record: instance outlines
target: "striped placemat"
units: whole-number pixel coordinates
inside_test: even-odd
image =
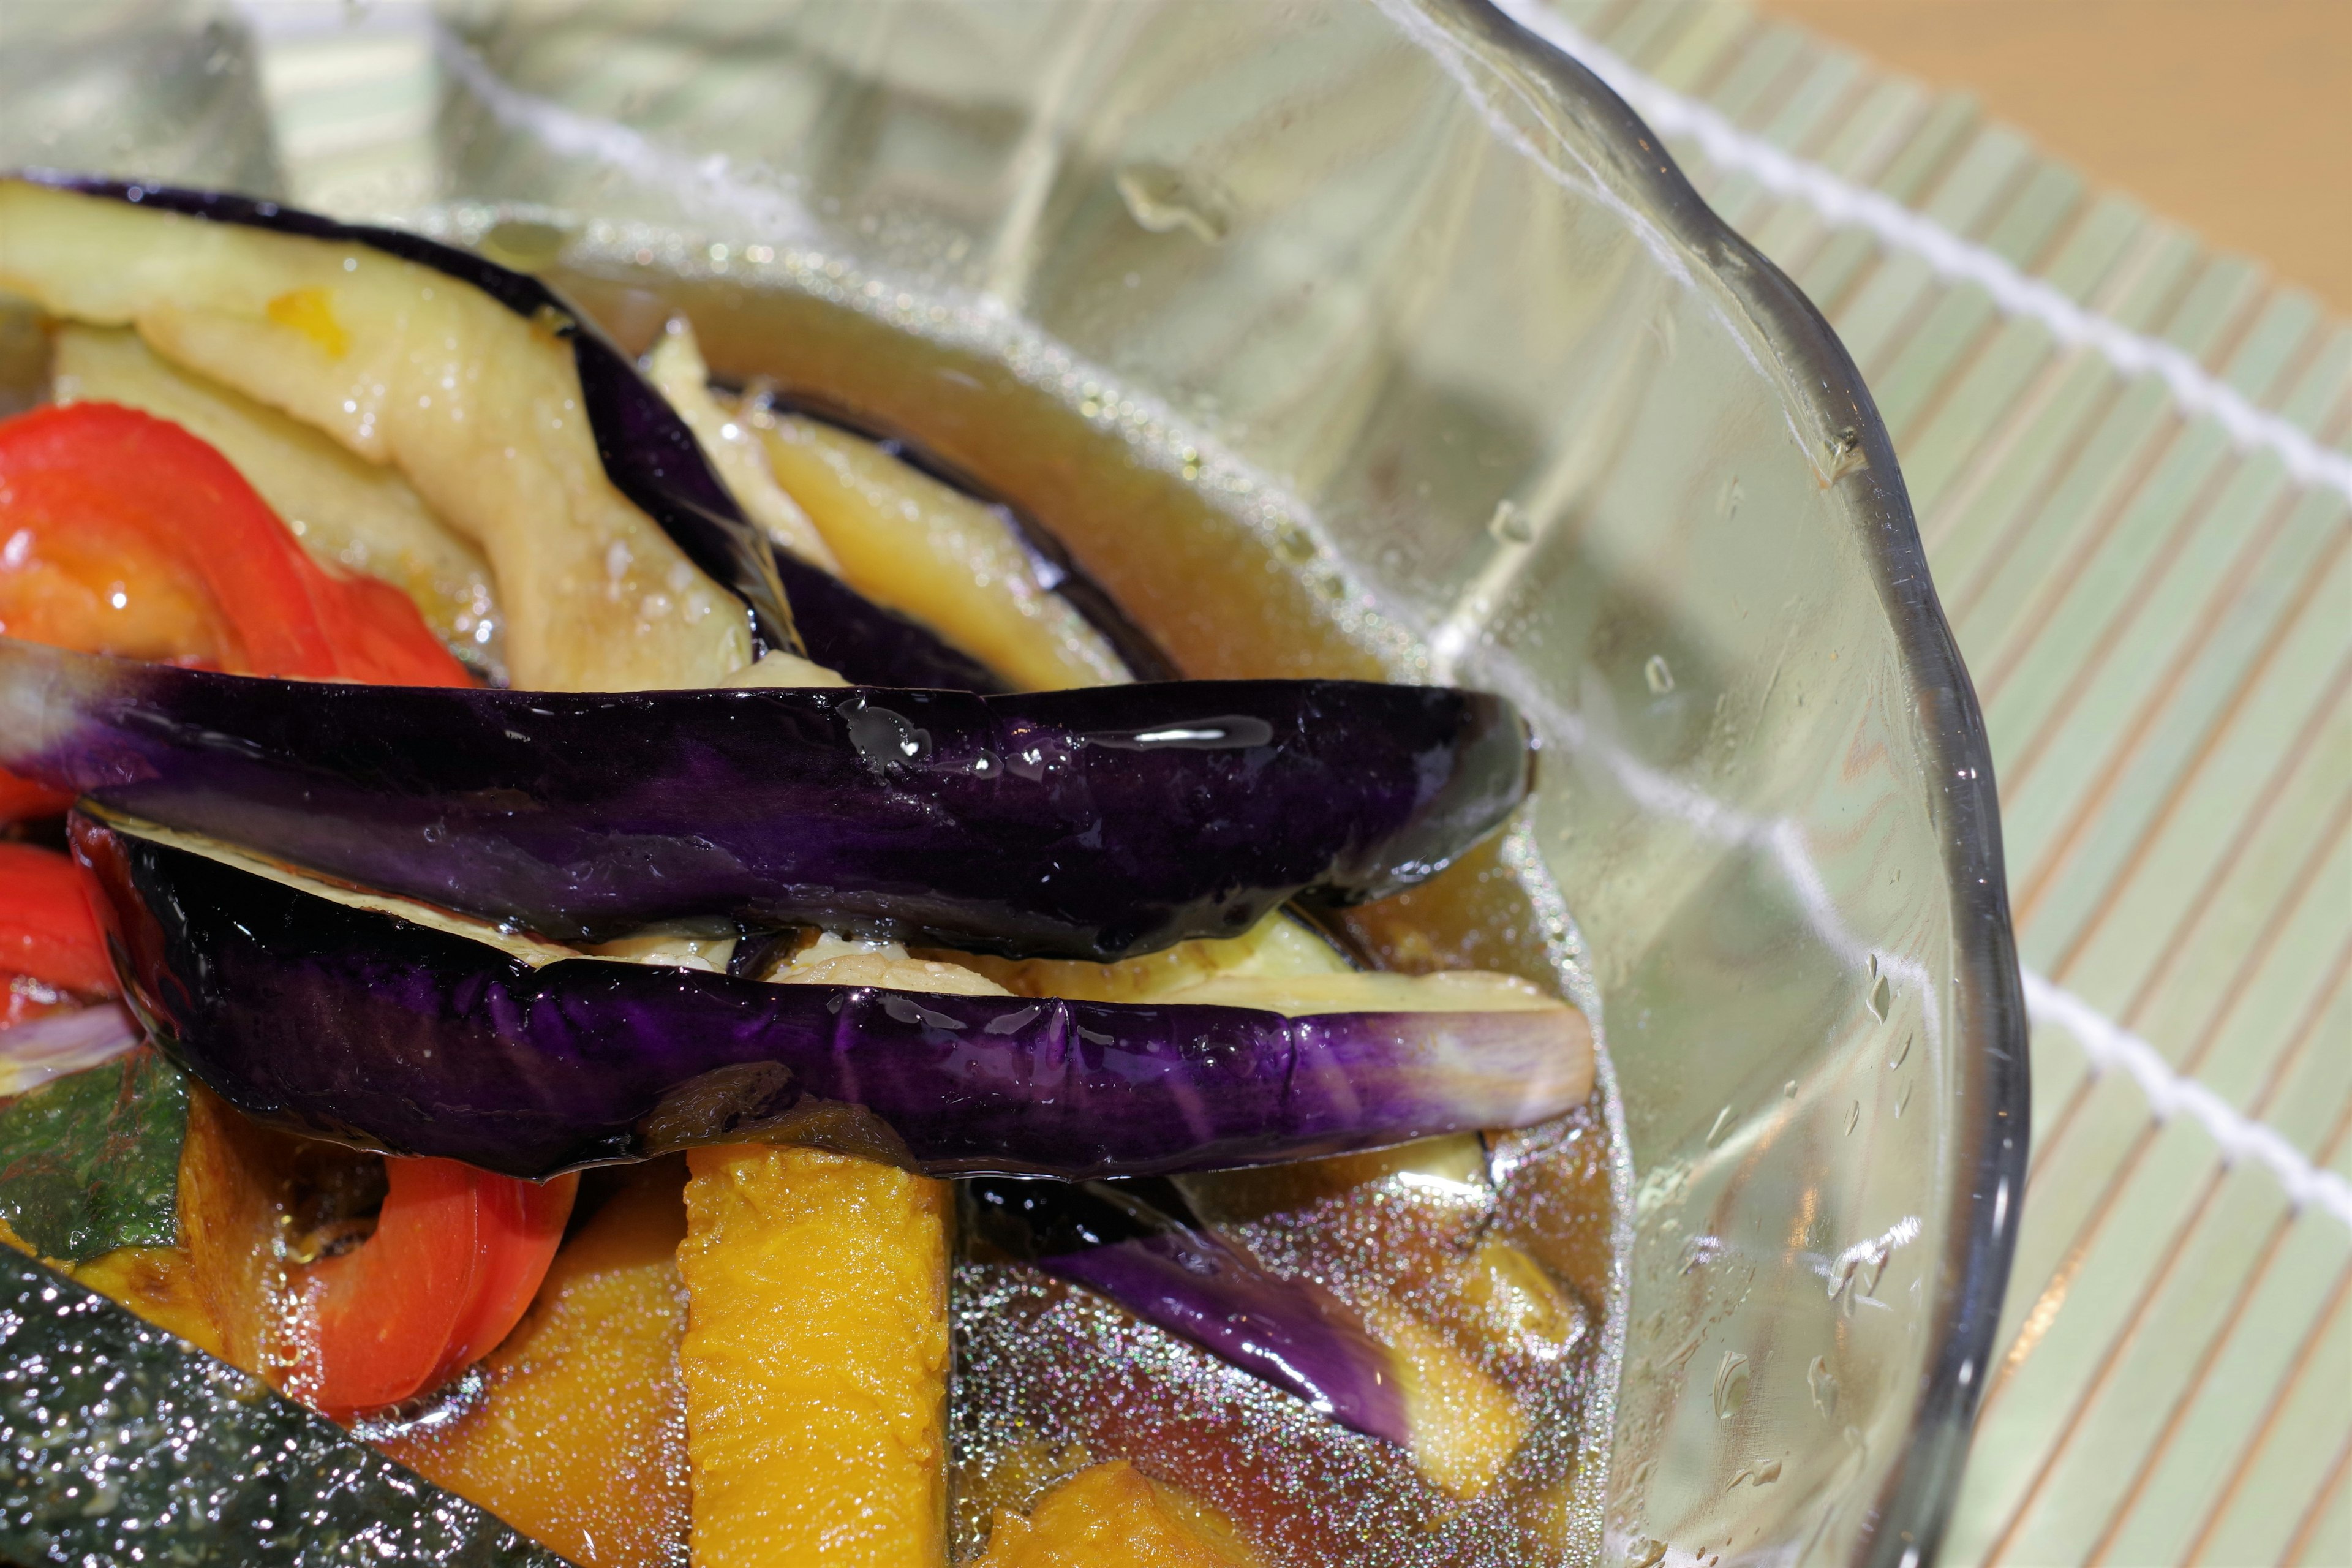
[[[1893,434],[1942,595],[1983,700],[2001,785],[2009,872],[2034,1023],[2034,1151],[2000,1362],[1987,1386],[1971,1463],[1947,1563],[2352,1563],[2352,331],[2310,299],[2047,158],[1970,101],[1875,71],[1852,54],[1724,0],[1557,0],[1547,13],[1510,7],[1597,68],[1662,132],[1703,194],[1819,302],[1860,364]]]
[[[1861,365],[1893,433],[1944,598],[1983,698],[2001,777],[2010,873],[2034,1018],[2035,1148],[2000,1359],[1987,1384],[1975,1453],[1947,1563],[2352,1563],[2352,731],[2345,696],[2352,677],[2352,331],[2304,295],[2049,160],[1962,96],[1938,95],[1724,0],[1510,0],[1506,7],[1591,64],[1665,135],[1700,190],[1821,303]],[[436,74],[420,28],[320,22],[320,6],[259,0],[265,71],[291,195],[338,211],[396,211],[432,193]]]

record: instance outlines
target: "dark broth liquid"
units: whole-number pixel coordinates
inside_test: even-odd
[[[1400,1449],[1347,1429],[1103,1300],[1022,1265],[965,1258],[954,1272],[951,1510],[956,1560],[978,1555],[994,1508],[1025,1508],[1055,1481],[1087,1463],[1121,1457],[1226,1512],[1276,1564],[1518,1564],[1596,1562],[1617,1367],[1624,1163],[1605,1057],[1600,1088],[1586,1108],[1533,1130],[1187,1181],[1194,1205],[1277,1269],[1316,1278],[1377,1323],[1397,1325],[1507,1393],[1523,1415],[1526,1436],[1483,1490],[1456,1496]],[[844,304],[857,280],[811,289],[812,276],[697,277],[687,251],[577,247],[550,279],[633,352],[645,349],[670,312],[688,315],[716,377],[775,385],[783,399],[899,441],[927,468],[1011,504],[1053,538],[1184,676],[1382,679],[1390,668],[1310,534],[1200,481],[1215,460],[1175,437],[1159,446],[1098,416],[1103,398],[1067,399],[992,354],[908,330]],[[1521,857],[1493,840],[1418,889],[1337,917],[1336,938],[1378,967],[1411,973],[1472,966],[1517,973],[1555,991],[1580,984],[1563,969],[1566,921]],[[1464,1288],[1497,1247],[1532,1262],[1549,1289],[1541,1321],[1516,1331]],[[498,228],[470,234],[497,256]]]

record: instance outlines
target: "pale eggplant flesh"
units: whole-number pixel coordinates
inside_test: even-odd
[[[230,1103],[268,1124],[392,1154],[442,1156],[528,1179],[701,1143],[762,1138],[843,1149],[934,1174],[1033,1174],[1075,1179],[1185,1173],[1332,1154],[1443,1133],[1532,1124],[1582,1102],[1592,1083],[1589,1031],[1571,1009],[1303,1016],[1203,1005],[1137,1005],[759,982],[715,972],[576,957],[536,964],[500,948],[77,816],[72,843],[101,886],[117,965],[133,1005],[160,1047]]]
[[[598,456],[613,486],[656,523],[700,571],[745,602],[758,651],[791,649],[862,682],[992,691],[1002,686],[985,668],[913,620],[874,604],[827,574],[775,549],[716,476],[686,424],[623,353],[546,283],[473,253],[411,233],[369,225],[348,224],[277,203],[229,194],[35,172],[15,176],[56,188],[202,219],[374,249],[437,271],[479,290],[518,315],[544,322],[570,343]]]
[[[1339,1424],[1402,1447],[1410,1446],[1408,1415],[1399,1373],[1388,1352],[1335,1295],[1310,1281],[1276,1275],[1243,1248],[1200,1223],[1173,1184],[1162,1180],[1073,1183],[987,1176],[961,1184],[968,1233],[1055,1277],[1088,1289],[1261,1381],[1292,1394]]]
[[[1191,938],[1236,935],[1293,895],[1338,905],[1381,898],[1428,877],[1497,825],[1524,797],[1530,768],[1525,723],[1504,699],[1448,689],[1318,681],[1177,682],[999,696],[856,688],[583,693],[380,687],[276,680],[112,660],[0,637],[0,766],[135,817],[251,848],[317,874],[519,926],[551,941],[606,941],[665,921],[733,920],[751,929],[796,923],[972,951],[1109,962]]]

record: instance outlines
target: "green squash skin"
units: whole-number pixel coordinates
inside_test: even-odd
[[[0,1109],[0,1217],[43,1257],[79,1263],[123,1247],[170,1247],[176,1239],[177,1176],[189,1112],[184,1077],[147,1046],[116,1059],[40,1085]]]
[[[568,1568],[565,1560],[529,1542],[483,1510],[444,1492],[243,1373],[35,1262],[0,1247],[0,1559],[23,1565],[134,1562],[299,1568],[423,1563],[446,1568]]]

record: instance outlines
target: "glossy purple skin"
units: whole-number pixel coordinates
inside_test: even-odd
[[[230,1103],[271,1124],[389,1153],[444,1156],[522,1178],[754,1135],[851,1150],[935,1174],[1003,1173],[1079,1178],[1225,1168],[1319,1156],[1465,1130],[1528,1124],[1564,1111],[1589,1087],[1570,1014],[1346,1014],[1298,1018],[1233,1007],[1124,1005],[760,983],[707,972],[577,958],[534,968],[489,945],[338,901],[76,816],[73,847],[104,888],[119,974],[158,1045]]]
[[[1300,1286],[1267,1274],[1251,1259],[1210,1232],[1177,1230],[1098,1247],[1040,1258],[1035,1262],[1044,1271],[1104,1295],[1140,1317],[1260,1380],[1294,1394],[1338,1423],[1405,1447],[1411,1441],[1402,1392],[1391,1358],[1361,1329],[1338,1320]]]
[[[971,1232],[1046,1272],[1098,1294],[1257,1379],[1292,1394],[1341,1426],[1405,1447],[1411,1436],[1401,1386],[1391,1357],[1342,1303],[1315,1282],[1276,1276],[1242,1248],[1193,1220],[1179,1200],[1166,1206],[1137,1189],[1167,1184],[1078,1184],[988,1178],[962,1184]]]
[[[1006,696],[865,689],[555,693],[282,681],[116,661],[0,637],[0,766],[145,820],[243,846],[349,882],[520,925],[555,940],[604,940],[663,920],[722,917],[754,926],[805,922],[966,949],[1112,960],[1192,937],[1233,935],[1297,892],[1341,903],[1379,897],[1426,877],[1498,823],[1525,794],[1525,726],[1502,699],[1444,689],[1342,682],[1175,682]]]
[[[338,221],[275,203],[232,195],[37,172],[16,176],[81,194],[214,221],[372,248],[434,269],[479,289],[519,315],[532,319],[548,311],[572,343],[585,406],[604,467],[614,486],[657,523],[698,567],[746,602],[758,649],[801,647],[814,660],[856,679],[880,685],[995,690],[1003,685],[979,664],[909,618],[875,605],[836,579],[773,548],[713,473],[687,425],[623,354],[545,283],[463,250],[399,230]]]

